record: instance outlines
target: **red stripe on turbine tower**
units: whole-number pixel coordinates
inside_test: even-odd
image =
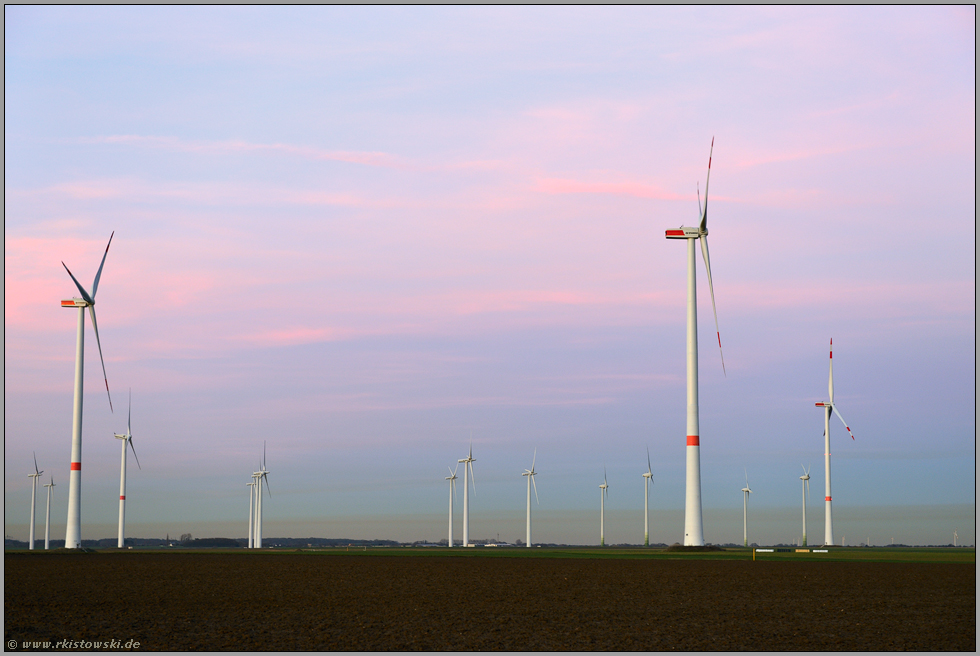
[[[825,499],[825,501],[832,501],[832,497],[830,496],[826,496]]]
[[[120,495],[120,500],[124,500],[126,499],[125,495]]]
[[[70,468],[73,471],[80,471],[81,469],[81,463],[79,462],[72,462]]]
[[[699,435],[687,435],[687,446],[699,446]]]

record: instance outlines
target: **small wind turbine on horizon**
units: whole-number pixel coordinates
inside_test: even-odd
[[[600,510],[600,546],[605,546],[604,533],[604,503],[609,486],[607,482],[606,469],[604,465],[604,482],[599,486],[600,490],[600,499],[601,503]]]
[[[454,500],[456,492],[456,470],[449,468],[450,476],[444,478],[449,481],[450,485],[449,516],[448,521],[448,547],[450,548],[454,547],[453,527],[453,520]]]
[[[802,527],[803,531],[802,536],[802,546],[807,547],[807,530],[806,511],[809,483],[810,477],[809,472],[809,468],[805,467],[801,464],[804,471],[804,475],[799,477],[802,482],[802,493],[803,497],[802,516]]]
[[[458,463],[464,464],[464,484],[463,517],[463,539],[462,546],[467,547],[470,545],[469,538],[469,501],[468,496],[469,484],[472,480],[473,489],[475,494],[475,478],[473,475],[472,464],[475,460],[472,456],[472,445],[470,444],[469,450],[467,458],[458,460]]]
[[[129,401],[129,410],[127,422],[127,434],[113,434],[116,439],[122,440],[119,508],[118,531],[117,548],[124,548],[125,530],[126,475],[127,469],[127,443],[133,452],[139,468],[141,469],[132,441],[131,424],[131,390],[130,388]]]
[[[38,477],[44,472],[38,470],[35,452],[34,454],[35,473],[28,476],[32,481],[31,512],[31,516],[29,528],[29,550],[33,550],[35,543],[35,529],[36,507],[36,486]]]
[[[105,383],[111,411],[112,406],[99,336],[94,305],[101,275],[114,232],[110,236],[103,258],[92,285],[91,295],[85,290],[63,262],[61,262],[82,296],[60,301],[62,307],[78,308],[74,387],[72,442],[69,483],[69,492],[66,530],[65,549],[81,548],[81,462],[84,350],[85,307],[89,309],[103,369]]]
[[[47,488],[46,520],[45,525],[45,550],[49,550],[50,546],[50,524],[51,500],[52,488],[56,486],[53,482],[53,476],[52,476],[49,484],[44,484],[43,487]]]
[[[830,341],[829,372],[829,402],[816,402],[815,407],[821,407],[825,409],[824,415],[825,423],[824,431],[825,445],[825,530],[824,545],[833,545],[832,510],[831,477],[831,457],[829,431],[831,414],[836,414],[854,441],[854,436],[846,422],[838,410],[834,401],[833,356],[833,344],[832,337]]]
[[[698,381],[697,301],[695,241],[699,240],[706,269],[715,321],[722,366],[725,371],[713,289],[707,240],[707,209],[713,142],[713,138],[709,158],[705,198],[703,208],[699,204],[700,220],[698,228],[682,226],[678,229],[666,230],[666,239],[687,239],[687,343],[686,347],[687,391],[687,431],[685,523],[684,546],[704,546],[703,522],[701,496]]]
[[[745,473],[746,483],[745,487],[741,490],[743,493],[743,543],[746,548],[748,546],[747,533],[747,500],[752,491],[749,487],[747,480],[747,470]]]
[[[649,486],[653,483],[652,470],[649,451],[647,446],[648,466],[648,472],[643,474],[645,491],[644,508],[644,531],[645,535],[644,542],[644,547],[649,547],[649,512],[648,508]]]
[[[263,481],[271,499],[271,488],[268,483],[267,475],[269,472],[266,467],[266,444],[264,441],[263,448],[263,458],[259,470],[252,473],[256,478],[257,487],[256,518],[254,548],[258,549],[262,549],[262,539],[263,535],[262,530],[263,517],[262,506],[262,501]]]
[[[536,460],[536,448],[532,460],[532,468],[526,469],[522,475],[528,477],[527,499],[526,545],[529,549],[532,545],[531,530],[531,489],[533,484],[536,502],[537,501],[539,505],[539,501],[536,489],[536,484],[533,478],[537,473],[534,467]]]

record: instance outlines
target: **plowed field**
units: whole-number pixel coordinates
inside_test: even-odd
[[[915,563],[787,562],[639,559],[434,557],[249,553],[136,553],[5,555],[5,641],[17,641],[18,652],[26,641],[139,641],[139,650],[952,650],[976,650],[976,578],[974,565]]]

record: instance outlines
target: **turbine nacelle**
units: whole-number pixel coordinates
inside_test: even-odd
[[[703,229],[695,227],[682,226],[678,229],[666,230],[665,235],[667,239],[697,239],[708,234],[707,228]]]

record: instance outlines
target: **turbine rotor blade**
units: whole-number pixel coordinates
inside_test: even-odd
[[[472,464],[473,463],[469,462],[467,464],[469,468],[469,474],[470,474],[469,478],[472,485],[474,494],[475,494],[475,477],[473,471]]]
[[[114,412],[111,400],[111,396],[108,385],[106,372],[104,364],[104,359],[102,354],[100,341],[95,312],[94,305],[90,305],[89,308],[95,334],[100,355],[100,361],[102,365],[104,376],[105,384],[111,412]]]
[[[129,392],[129,409],[127,423],[127,433],[131,436],[131,386]],[[134,453],[135,455],[135,450]]]
[[[712,302],[713,311],[716,327],[716,332],[723,369],[723,372],[727,378],[724,362],[723,353],[720,337],[720,330],[718,322],[717,315],[710,264],[709,250],[707,240],[707,234],[705,233],[700,238],[702,253],[706,268],[710,293]]]
[[[133,446],[132,437],[130,436],[127,441],[128,441],[134,455],[134,457],[140,470],[142,469],[135,451],[135,447]]]
[[[708,171],[706,179],[706,187],[704,205],[701,210],[700,231],[706,233],[707,229],[706,227],[707,213],[708,196],[710,177],[711,163],[713,152],[713,144],[714,138],[713,136],[709,156]],[[699,200],[699,209],[700,207],[700,198]]]
[[[114,230],[111,235],[99,268],[93,283],[92,295],[92,299],[93,303],[97,292],[101,275],[105,261],[112,239],[114,235]]]
[[[82,296],[82,298],[90,304],[94,304],[94,299],[88,293],[80,284],[62,260],[62,262],[64,267],[75,284],[77,288]]]
[[[533,489],[534,487],[535,497],[535,498],[537,502],[539,506],[540,504],[538,496],[536,489],[536,484],[534,481],[534,477],[530,475],[529,479],[530,477],[532,484]]]
[[[267,474],[263,473],[262,478],[265,482],[265,488],[267,491],[271,499],[271,487],[269,484]]]
[[[534,454],[532,460],[532,466],[531,471],[535,470],[534,469],[534,465],[536,461],[536,449],[535,447]]]
[[[647,446],[648,466],[648,474],[649,472],[652,476],[652,469],[650,457],[649,449]]]
[[[34,460],[36,475],[39,475],[38,467],[36,459],[36,453],[34,453]]]
[[[854,441],[854,436],[849,427],[847,423],[837,409],[836,406],[832,406],[833,411],[838,417]]]

